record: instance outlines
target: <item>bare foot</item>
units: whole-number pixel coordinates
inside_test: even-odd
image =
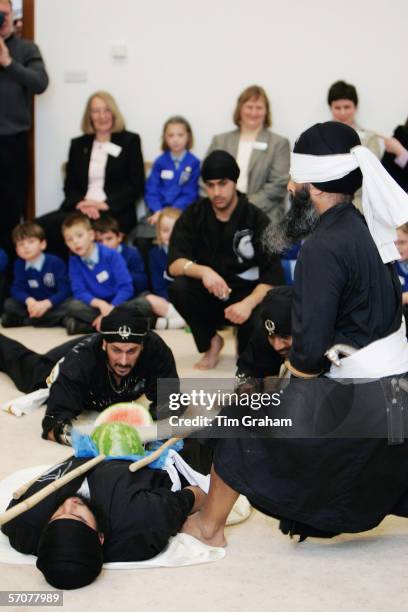
[[[193,515],[189,516],[183,525],[181,531],[182,533],[186,533],[197,539],[207,545],[217,547],[225,547],[227,544],[224,534],[223,528],[214,532],[209,532],[202,523],[200,511]]]
[[[224,341],[222,337],[217,333],[212,337],[210,348],[205,352],[203,356],[194,366],[194,368],[202,370],[206,370],[215,368],[219,360],[220,353],[224,345]]]

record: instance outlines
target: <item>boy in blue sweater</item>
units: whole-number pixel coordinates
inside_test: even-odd
[[[132,280],[123,257],[116,251],[95,242],[95,234],[88,217],[79,212],[75,212],[68,216],[62,225],[62,231],[65,242],[71,253],[69,260],[69,274],[74,298],[69,305],[69,316],[66,322],[66,327],[68,335],[99,331],[102,317],[106,316],[112,311],[114,307],[126,303],[129,307],[133,306],[132,302],[133,292]]]
[[[132,279],[135,297],[147,290],[148,286],[147,278],[142,257],[139,251],[136,247],[126,245],[122,243],[123,235],[120,231],[118,221],[114,218],[108,215],[101,215],[99,219],[95,220],[92,224],[96,234],[96,240],[107,247],[115,250],[121,254],[126,264]]]
[[[43,327],[50,327],[62,324],[64,318],[67,314],[71,289],[64,262],[55,255],[44,253],[46,247],[45,232],[37,223],[25,222],[15,227],[12,233],[12,237],[18,257],[14,265],[14,276],[9,298],[5,300],[2,322],[3,327],[14,327],[28,325]]]

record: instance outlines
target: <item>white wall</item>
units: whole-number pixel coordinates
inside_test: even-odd
[[[46,93],[37,98],[36,113],[37,191],[37,211],[41,213],[56,208],[62,200],[61,164],[66,159],[70,138],[80,134],[80,120],[88,94],[98,89],[107,89],[115,96],[131,130],[141,134],[145,160],[152,160],[159,152],[160,133],[163,122],[171,114],[184,114],[192,123],[196,141],[195,152],[202,157],[213,134],[232,128],[231,116],[237,96],[246,85],[257,83],[265,86],[272,103],[274,129],[293,141],[302,130],[316,122],[330,118],[326,100],[328,86],[337,79],[345,79],[357,86],[360,99],[359,119],[362,126],[388,134],[408,116],[408,83],[406,67],[406,28],[408,21],[408,3],[404,0],[308,0],[170,0],[36,0],[36,39],[46,60],[51,82]],[[87,71],[87,83],[64,83],[64,72],[67,68]],[[122,41],[127,45],[128,57],[124,60],[114,60],[110,54],[112,42]]]

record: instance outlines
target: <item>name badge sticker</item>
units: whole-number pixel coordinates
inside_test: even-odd
[[[104,146],[105,151],[110,155],[116,158],[119,156],[123,148],[116,144],[111,142],[107,142]]]
[[[254,144],[254,149],[261,151],[266,151],[268,147],[268,143],[261,141],[255,141]]]
[[[96,278],[99,283],[102,283],[109,279],[109,273],[105,270],[102,271],[96,275]]]
[[[165,180],[170,180],[174,178],[174,171],[172,170],[167,170],[165,169],[161,171],[160,178],[164,179]]]
[[[37,280],[35,279],[28,279],[28,284],[30,288],[38,288],[39,286],[39,284]]]

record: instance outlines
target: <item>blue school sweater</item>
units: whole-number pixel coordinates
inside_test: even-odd
[[[99,261],[91,270],[81,257],[72,254],[69,259],[69,272],[74,298],[83,302],[89,305],[94,298],[102,299],[111,304],[116,306],[132,298],[133,294],[132,280],[123,257],[115,250],[109,248],[95,242],[98,252]]]
[[[400,280],[402,288],[402,292],[408,292],[408,261],[402,261],[400,262],[398,261],[394,263],[395,268]]]
[[[167,273],[168,257],[168,253],[163,246],[155,246],[149,252],[149,266],[153,293],[168,300],[168,288],[173,279],[169,277]]]
[[[136,296],[142,292],[147,290],[148,286],[147,276],[144,267],[144,263],[141,255],[139,251],[136,247],[120,244],[118,251],[124,259],[133,282],[134,294]]]
[[[30,267],[26,268],[26,262],[19,257],[14,264],[14,277],[10,292],[12,297],[22,304],[25,304],[25,300],[29,297],[39,300],[49,299],[55,307],[71,296],[71,288],[65,264],[61,258],[51,254],[44,253],[43,263],[40,270]]]
[[[0,273],[5,271],[7,267],[8,263],[8,257],[6,253],[3,249],[0,248]]]
[[[145,201],[148,207],[152,212],[156,212],[167,206],[172,206],[183,210],[198,198],[198,182],[200,174],[200,160],[187,150],[181,161],[178,170],[169,151],[166,151],[156,159],[145,185]]]

